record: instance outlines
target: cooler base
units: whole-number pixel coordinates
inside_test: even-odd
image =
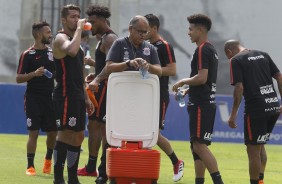
[[[160,165],[160,152],[156,150],[138,149],[128,149],[112,148],[108,148],[107,151],[107,174],[110,179],[112,184],[156,184],[159,177]]]
[[[157,184],[157,180],[147,179],[142,179],[126,178],[110,178],[110,184]]]

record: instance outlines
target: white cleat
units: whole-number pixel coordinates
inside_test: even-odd
[[[178,163],[177,162],[174,166],[174,172],[173,181],[176,182],[180,180],[181,180],[182,176],[183,178],[184,170],[184,162],[181,160],[179,160]]]

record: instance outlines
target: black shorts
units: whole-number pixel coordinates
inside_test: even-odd
[[[248,144],[256,145],[259,144],[264,144],[268,141],[273,129],[280,114],[270,115],[265,117],[261,117],[257,118],[248,114],[244,114],[244,137],[246,146]]]
[[[83,99],[73,98],[69,97],[59,98],[54,97],[53,100],[56,117],[56,123],[59,131],[66,129],[68,129],[74,131],[81,131],[85,130],[86,110],[85,100]]]
[[[167,99],[162,99],[161,97],[160,102],[160,110],[159,123],[159,127],[162,131],[164,129],[165,123],[165,117],[167,109],[169,102],[169,98]]]
[[[98,89],[98,91],[94,93],[95,96],[98,103],[98,107],[92,115],[88,117],[90,121],[91,120],[97,120],[97,121],[105,123],[106,119],[106,105],[107,87],[107,80],[103,80],[105,81],[100,82]]]
[[[54,109],[52,99],[52,97],[46,97],[32,96],[28,95],[26,96],[25,97],[25,107],[27,123],[27,129],[30,130],[37,130],[41,129],[41,131],[46,132],[53,131],[57,131],[57,127],[56,125]]]
[[[201,105],[190,105],[188,104],[187,108],[189,116],[189,120],[190,124],[189,126],[190,130],[190,140],[191,142],[196,141],[208,145],[212,144],[211,143],[212,136],[214,124],[216,111],[216,106],[215,104]]]

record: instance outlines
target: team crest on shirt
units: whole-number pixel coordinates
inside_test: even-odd
[[[123,59],[124,61],[129,60],[129,53],[126,49],[124,52],[124,56]]]
[[[50,61],[53,61],[53,53],[51,52],[47,52],[48,58]]]
[[[60,119],[57,119],[56,122],[57,127],[60,127],[61,126],[61,122]]]
[[[76,124],[76,118],[74,117],[70,117],[69,120],[68,124],[70,125],[68,126],[74,127]]]
[[[32,123],[31,119],[29,118],[27,118],[27,126],[30,127],[31,127]]]
[[[145,56],[149,56],[150,54],[150,49],[146,47],[143,49],[143,53]]]

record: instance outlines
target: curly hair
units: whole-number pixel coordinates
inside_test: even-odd
[[[196,14],[192,15],[188,17],[187,18],[187,19],[190,24],[201,25],[205,27],[206,27],[207,31],[209,31],[212,25],[212,21],[211,20],[207,15],[201,14]]]
[[[109,8],[104,6],[96,5],[91,5],[93,6],[89,6],[87,9],[86,14],[89,16],[91,16],[96,15],[98,17],[102,17],[108,19],[111,15]]]

